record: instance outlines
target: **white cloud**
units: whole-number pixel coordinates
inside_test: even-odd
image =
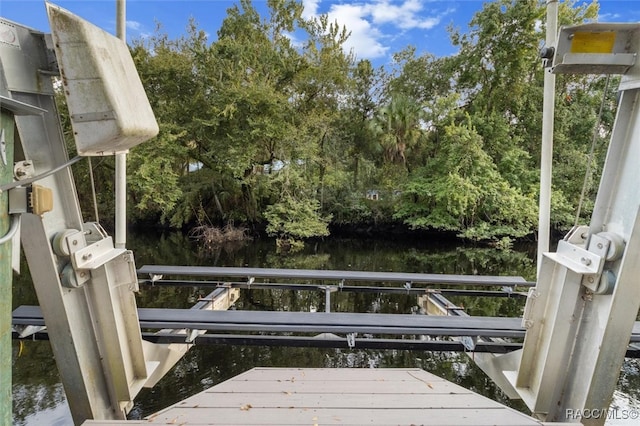
[[[292,46],[300,48],[303,47],[303,41],[298,38],[294,33],[288,32],[282,32],[282,35],[290,40]]]
[[[364,0],[359,2],[332,3],[327,13],[330,22],[346,27],[351,34],[345,45],[345,49],[352,50],[360,58],[367,58],[372,59],[385,56],[391,47],[386,42],[395,38],[400,33],[414,29],[421,29],[425,30],[433,28],[439,24],[443,16],[452,11],[447,11],[437,16],[425,9],[423,0]],[[304,16],[308,18],[316,16],[321,13],[321,0],[303,0],[304,10]]]
[[[143,27],[143,26],[140,22],[134,21],[128,21],[130,20],[126,21],[126,28],[130,29],[134,31],[141,31]]]
[[[366,18],[370,13],[367,5],[349,4],[344,4],[336,5],[334,4],[328,13],[329,21],[334,22],[341,26],[345,26],[351,34],[345,44],[345,49],[354,51],[359,58],[376,58],[384,56],[389,48],[381,43],[380,39],[384,37],[380,30],[371,24]]]
[[[403,2],[394,2],[390,0],[378,0],[369,5],[374,24],[392,24],[401,29],[406,30],[416,28],[425,29],[429,29],[439,24],[441,17],[437,16],[423,16],[420,14],[423,9],[423,3],[418,0],[406,0]]]
[[[304,18],[308,18],[313,17],[318,15],[318,12],[319,4],[321,0],[303,0],[302,2],[304,9],[302,15]]]

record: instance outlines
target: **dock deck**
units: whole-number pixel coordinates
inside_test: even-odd
[[[416,425],[488,425],[537,426],[547,424],[420,369],[368,369],[254,368],[150,416],[142,421],[126,422],[126,424],[227,425],[324,425],[329,424],[352,425],[356,424],[381,425],[397,424]],[[85,426],[124,424],[124,422],[86,421]]]

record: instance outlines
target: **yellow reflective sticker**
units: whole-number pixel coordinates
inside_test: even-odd
[[[573,34],[571,45],[571,53],[612,53],[616,35],[615,31],[608,31],[604,32],[577,32]]]

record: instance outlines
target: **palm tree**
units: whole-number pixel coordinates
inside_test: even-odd
[[[378,110],[372,122],[373,130],[383,150],[383,158],[385,162],[400,164],[407,166],[407,151],[416,146],[422,133],[421,126],[421,121],[423,114],[422,106],[412,99],[403,94],[393,94],[389,103]]]

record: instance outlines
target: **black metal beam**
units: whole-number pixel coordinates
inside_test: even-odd
[[[376,339],[364,338],[356,339],[353,346],[350,346],[346,338],[330,338],[295,336],[236,335],[232,334],[205,334],[197,337],[192,343],[199,346],[206,345],[230,345],[276,347],[299,347],[357,349],[400,350],[463,352],[469,352],[461,342],[457,341],[405,339]],[[501,342],[482,342],[478,341],[473,352],[480,353],[492,353],[497,354],[510,352],[521,348],[521,343]],[[144,332],[142,336],[145,340],[155,343],[185,343],[185,335],[175,334],[157,334]],[[40,341],[49,340],[47,332],[39,332],[24,339],[19,339],[17,332],[12,334],[14,340],[33,340]],[[631,345],[626,352],[626,358],[640,358],[640,349]]]
[[[259,311],[221,311],[154,308],[139,308],[138,312],[141,329],[196,329],[200,330],[236,332],[242,331],[255,332],[340,333],[404,335],[464,336],[507,337],[524,337],[524,330],[520,326],[520,319],[514,318],[434,316],[401,314],[327,313]],[[13,325],[45,325],[39,306],[21,306],[13,311]]]
[[[483,317],[473,316],[440,316],[396,314],[348,313],[251,311],[219,311],[182,309],[142,308],[138,311],[141,329],[192,329],[212,331],[238,332],[352,333],[382,335],[474,336],[519,338],[524,337],[525,331],[522,327],[520,318]],[[13,313],[13,325],[45,325],[39,306],[19,306]],[[640,342],[640,323],[636,322],[630,342]]]
[[[335,270],[284,269],[266,268],[220,267],[188,266],[151,265],[144,265],[137,271],[139,275],[150,275],[217,277],[258,278],[332,280],[337,282],[352,281],[393,282],[436,284],[482,286],[490,285],[501,286],[532,286],[536,283],[527,282],[523,277],[507,276],[456,275],[446,274],[431,274],[361,271]]]
[[[332,287],[341,292],[370,293],[405,294],[416,296],[437,293],[449,295],[460,296],[497,297],[511,297],[526,298],[528,294],[521,292],[510,291],[454,289],[439,289],[420,287],[387,287],[377,286],[343,285],[301,284],[292,283],[242,282],[233,282],[198,280],[176,280],[158,279],[156,280],[146,279],[140,281],[141,284],[167,286],[206,287],[227,288],[254,289],[308,291],[323,291],[328,287]]]

